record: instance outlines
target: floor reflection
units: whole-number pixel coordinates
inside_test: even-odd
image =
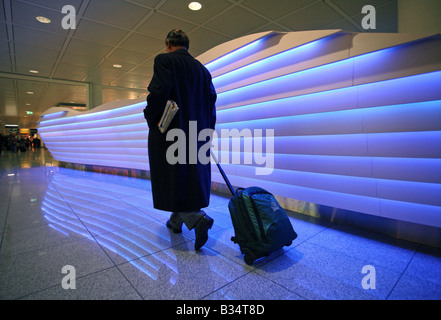
[[[41,205],[44,216],[50,227],[65,235],[81,235],[97,242],[106,252],[111,259],[118,265],[128,262],[154,282],[161,282],[160,287],[175,286],[187,286],[195,281],[192,277],[182,276],[182,268],[190,276],[193,267],[205,270],[199,276],[215,273],[224,282],[231,278],[231,265],[239,266],[225,258],[207,259],[207,255],[217,255],[211,250],[194,255],[192,233],[173,234],[164,226],[163,219],[152,206],[150,187],[150,182],[145,180],[125,177],[101,175],[94,173],[77,171],[69,169],[59,168],[49,180],[49,184]],[[212,291],[218,280],[212,283]],[[226,265],[218,264],[221,259]],[[163,284],[166,278],[169,285]]]
[[[134,206],[130,205],[130,198],[143,193],[146,197],[146,203],[150,203],[146,180],[139,183],[138,179],[127,179],[123,177],[98,177],[95,173],[78,172],[60,168],[59,172],[54,173],[51,179],[41,206],[45,219],[49,222],[49,226],[65,235],[78,234],[96,241],[107,250],[117,254],[125,260],[130,261],[174,245],[175,240],[163,226],[160,222],[149,216]],[[153,278],[157,278],[149,269],[159,269],[154,262],[147,268],[143,267],[137,262],[132,264],[139,267],[142,272]],[[189,240],[181,236],[181,243]],[[159,265],[165,262],[157,261]]]
[[[251,266],[246,266],[238,246],[230,240],[234,232],[227,208],[228,198],[212,195],[207,213],[216,220],[207,243],[199,252],[194,252],[194,233],[184,229],[181,235],[172,234],[164,225],[169,213],[152,209],[150,180],[60,168],[47,151],[38,148],[36,151],[14,154],[4,151],[0,159],[0,299],[191,299],[260,299],[415,299],[420,300],[441,299],[441,254],[439,249],[397,240],[353,228],[312,223],[301,219],[291,220],[300,238],[283,253]],[[79,278],[76,290],[65,290],[60,287],[61,269],[66,264],[76,266]],[[378,285],[376,290],[364,290],[361,285],[364,274],[360,273],[364,264],[377,267]]]

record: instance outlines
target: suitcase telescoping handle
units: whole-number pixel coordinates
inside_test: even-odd
[[[210,147],[210,152],[222,176],[230,191],[233,196],[235,195],[234,189],[233,188],[230,182],[222,168],[218,161],[218,160],[213,152],[211,148]]]

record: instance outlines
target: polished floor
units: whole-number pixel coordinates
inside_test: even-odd
[[[211,204],[205,211],[215,220],[208,243],[198,252],[194,252],[194,233],[184,229],[183,234],[173,234],[164,226],[169,214],[152,208],[152,200],[149,180],[81,171],[57,167],[49,153],[43,149],[21,153],[3,152],[0,157],[0,298],[4,300],[21,299],[129,299],[244,300],[281,300],[426,299],[441,299],[441,250],[344,227],[307,221],[290,213],[290,219],[299,236],[292,245],[250,266],[246,265],[237,245],[230,241],[233,231],[227,207],[228,198],[212,194]]]

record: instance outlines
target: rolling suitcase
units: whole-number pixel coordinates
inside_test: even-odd
[[[230,200],[228,206],[232,221],[235,233],[231,240],[239,245],[242,254],[244,254],[244,261],[249,265],[258,259],[268,255],[275,251],[292,244],[292,242],[297,236],[286,213],[271,193],[262,188],[258,187],[238,188],[235,192],[228,179],[213,153],[211,154],[220,172],[233,196]]]

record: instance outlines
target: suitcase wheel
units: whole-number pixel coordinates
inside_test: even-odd
[[[247,248],[243,248],[242,252],[244,253],[244,262],[245,260],[246,264],[251,265],[254,261],[258,259],[258,258],[254,253],[254,252]]]

